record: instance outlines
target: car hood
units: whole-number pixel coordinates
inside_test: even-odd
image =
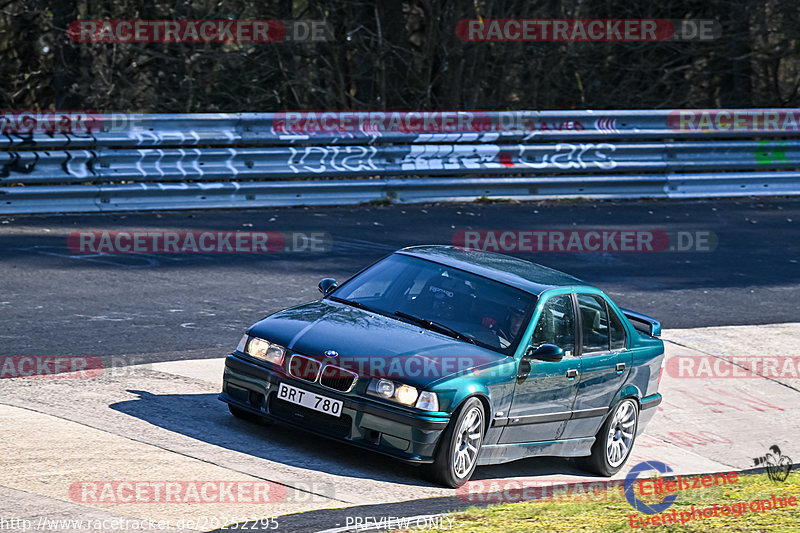
[[[481,371],[508,360],[508,356],[405,322],[329,300],[319,300],[280,311],[256,323],[248,330],[249,334],[277,343],[292,351],[347,368],[363,376],[384,377],[419,387],[425,387],[440,379],[462,373]],[[338,356],[325,355],[331,351],[337,352]]]

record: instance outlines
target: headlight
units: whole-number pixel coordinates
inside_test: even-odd
[[[246,352],[251,356],[259,359],[266,360],[266,356],[267,352],[270,347],[270,343],[266,341],[259,338],[252,337],[248,343],[246,348]]]
[[[372,379],[369,384],[367,390],[367,394],[387,399],[408,406],[413,406],[420,409],[432,411],[438,411],[438,399],[436,394],[432,392],[426,391],[419,392],[416,388],[408,385],[397,383],[384,379]]]
[[[413,405],[417,399],[418,395],[417,389],[406,385],[402,385],[396,389],[395,393],[395,397],[397,400],[399,402],[406,405]]]
[[[278,345],[256,337],[245,335],[240,341],[237,347],[237,351],[244,353],[258,359],[278,365],[282,365],[285,353],[285,349]]]
[[[395,390],[394,384],[390,381],[381,379],[376,383],[375,389],[378,394],[387,398],[391,398],[394,394]]]
[[[269,348],[266,353],[266,360],[273,363],[277,365],[282,365],[285,353],[285,349],[277,344],[271,344]]]

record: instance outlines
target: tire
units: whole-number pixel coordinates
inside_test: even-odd
[[[251,423],[262,424],[264,423],[264,419],[255,414],[230,404],[228,404],[228,408],[231,414],[238,419],[240,419]]]
[[[469,399],[458,409],[457,414],[451,421],[442,435],[432,464],[425,465],[425,472],[428,478],[437,483],[453,488],[457,488],[469,480],[477,464],[477,458],[483,441],[485,425],[485,414],[482,402],[474,397]]]
[[[635,400],[627,398],[620,401],[603,424],[596,436],[590,456],[578,458],[578,463],[583,469],[606,477],[611,476],[619,471],[627,460],[635,441],[638,424],[638,406]]]

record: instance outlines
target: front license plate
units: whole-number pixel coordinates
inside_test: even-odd
[[[284,383],[279,384],[278,398],[299,405],[321,412],[338,417],[341,413],[343,402],[338,400],[319,395]]]

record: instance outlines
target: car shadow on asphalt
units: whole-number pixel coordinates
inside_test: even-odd
[[[141,390],[126,391],[138,395],[137,399],[110,404],[110,408],[166,430],[233,451],[247,454],[253,457],[294,467],[337,475],[418,486],[436,486],[423,478],[419,468],[372,451],[325,438],[281,423],[263,425],[239,420],[231,415],[223,402],[219,401],[216,394],[155,394]],[[518,460],[512,463],[478,467],[471,479],[477,480],[564,475],[586,475],[566,459],[549,457]],[[254,475],[259,465],[254,464]],[[220,460],[218,464],[224,467],[224,461]]]

